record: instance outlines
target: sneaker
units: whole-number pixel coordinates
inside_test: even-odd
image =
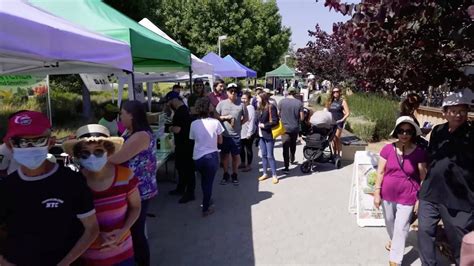
[[[239,185],[239,181],[237,177],[237,174],[235,173],[233,173],[232,176],[231,175],[233,185],[235,186]]]
[[[259,181],[263,181],[267,179],[268,177],[269,176],[265,174],[258,178]]]
[[[224,173],[223,177],[220,183],[222,185],[226,185],[228,182],[230,178],[229,174],[228,173]]]
[[[279,180],[275,175],[272,179],[272,183],[274,184],[278,184],[279,182]]]
[[[289,174],[289,168],[285,167],[283,170],[284,175],[285,174]]]
[[[171,195],[183,195],[184,193],[184,191],[177,189],[176,189],[169,191],[168,194]]]
[[[215,206],[214,203],[213,199],[210,199],[209,205],[209,209],[210,208]],[[203,204],[200,204],[200,207],[203,208]]]
[[[182,197],[178,202],[178,203],[183,204],[187,203],[191,201],[194,201],[195,200],[195,196],[188,196],[186,195]]]
[[[202,212],[202,217],[206,217],[214,213],[216,211],[212,208],[210,208],[206,211]]]

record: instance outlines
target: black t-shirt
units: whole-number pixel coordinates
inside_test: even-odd
[[[436,126],[432,131],[428,150],[431,162],[428,167],[428,172],[425,180],[422,185],[420,192],[420,199],[435,203],[442,204],[451,209],[460,210],[469,212],[474,210],[474,127],[467,122],[451,133],[448,130],[448,123]]]
[[[303,104],[300,100],[293,98],[285,98],[280,101],[279,105],[280,117],[286,132],[291,133],[299,133],[300,117],[300,112],[303,112]]]
[[[175,140],[175,144],[177,149],[181,149],[190,146],[192,151],[192,147],[193,143],[189,138],[190,127],[192,120],[191,116],[190,115],[189,110],[186,105],[183,104],[176,110],[173,117],[172,126],[177,126],[181,128],[180,132],[178,134],[174,134]]]
[[[5,222],[8,235],[4,255],[9,262],[22,266],[39,265],[55,265],[66,256],[80,237],[84,230],[79,218],[86,217],[94,213],[94,208],[92,194],[86,183],[85,179],[81,174],[56,164],[54,169],[48,174],[33,179],[26,177],[18,171],[13,173],[0,182],[0,220]]]

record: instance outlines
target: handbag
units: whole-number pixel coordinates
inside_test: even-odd
[[[281,120],[280,118],[279,120],[279,124],[272,128],[272,137],[275,139],[280,136],[284,134],[285,133],[285,129]],[[269,104],[268,113],[269,111],[269,121],[272,122],[273,122],[272,114],[271,109],[271,104]]]

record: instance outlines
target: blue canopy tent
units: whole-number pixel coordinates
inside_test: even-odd
[[[257,72],[253,70],[242,64],[230,55],[228,55],[224,57],[224,60],[242,69],[246,72],[246,77],[249,78],[253,78],[257,77]]]
[[[214,72],[215,76],[218,76],[223,78],[226,77],[231,77],[236,78],[243,77],[247,77],[247,74],[245,70],[223,59],[216,54],[212,52],[210,52],[202,58],[202,60],[213,65],[214,67]]]

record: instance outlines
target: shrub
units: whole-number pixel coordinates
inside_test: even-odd
[[[346,128],[346,129],[350,131],[360,138],[361,139],[368,142],[373,140],[374,138],[376,127],[376,123],[369,120],[363,117],[359,116],[360,117],[349,117],[347,121]]]
[[[348,97],[348,103],[351,113],[355,116],[362,116],[375,123],[375,130],[372,141],[378,141],[382,139],[386,139],[390,137],[389,135],[393,128],[398,114],[398,102],[392,99],[375,94],[369,94],[355,93]]]

